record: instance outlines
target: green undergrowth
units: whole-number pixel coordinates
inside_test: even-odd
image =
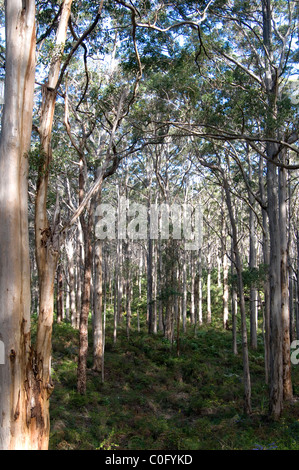
[[[177,355],[177,344],[172,345],[159,334],[150,336],[146,333],[132,331],[128,341],[124,329],[119,329],[116,346],[112,341],[112,331],[108,327],[106,345],[104,384],[100,374],[92,371],[92,357],[88,357],[88,378],[86,395],[80,396],[76,390],[78,332],[66,324],[55,324],[53,335],[53,356],[52,365],[55,388],[50,403],[51,426],[50,449],[142,450],[261,449],[299,449],[299,403],[293,403],[285,407],[281,421],[273,422],[268,419],[268,392],[264,380],[263,348],[261,338],[257,351],[250,351],[253,414],[249,418],[243,414],[242,354],[240,342],[238,356],[233,356],[231,332],[214,327],[201,327],[195,332],[190,328],[180,340],[180,356]],[[295,366],[293,372],[294,391],[299,394],[299,373]]]

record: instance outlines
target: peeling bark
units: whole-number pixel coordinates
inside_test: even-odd
[[[31,381],[34,387],[29,387],[26,393],[26,387],[32,373],[30,327],[30,272],[28,226],[28,160],[27,153],[30,148],[35,70],[35,1],[27,0],[25,10],[20,0],[11,0],[5,3],[6,37],[5,102],[2,123],[0,150],[0,291],[1,295],[0,310],[0,338],[5,345],[5,364],[0,366],[0,450],[22,450],[43,448],[43,442],[39,432],[39,420],[32,416],[29,408],[37,381]]]

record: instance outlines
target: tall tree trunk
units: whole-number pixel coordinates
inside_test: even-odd
[[[184,334],[186,332],[187,312],[187,275],[186,258],[187,254],[185,249],[183,252],[183,265],[182,269],[183,285],[182,307],[182,316],[183,330]]]
[[[71,325],[75,328],[77,327],[76,308],[76,303],[75,280],[75,276],[74,259],[75,253],[74,244],[73,240],[69,239],[66,242],[67,267],[69,276],[69,285],[70,307],[70,317]]]
[[[267,184],[270,251],[269,277],[270,283],[270,359],[269,368],[270,372],[269,381],[269,411],[271,416],[275,419],[279,418],[281,414],[283,406],[283,347],[282,322],[281,309],[282,305],[281,286],[281,246],[279,212],[278,183],[277,169],[275,162],[278,158],[278,145],[269,140],[266,144],[267,164]],[[264,83],[267,95],[268,114],[266,122],[266,137],[272,139],[277,137],[272,123],[276,121],[277,109],[277,103],[279,91],[278,75],[277,70],[273,66],[272,21],[272,0],[263,0],[262,4],[263,20],[263,44],[265,52],[265,60],[266,66]]]
[[[65,0],[62,5],[61,14],[56,36],[55,47],[56,53],[53,53],[49,73],[46,84],[42,87],[42,103],[40,115],[40,121],[38,130],[41,148],[40,163],[37,185],[35,205],[35,242],[39,281],[39,295],[40,299],[36,345],[37,361],[40,379],[40,410],[45,429],[45,444],[49,437],[49,404],[48,395],[51,385],[50,371],[52,326],[53,322],[54,294],[54,282],[60,247],[60,238],[58,224],[58,198],[52,225],[50,226],[47,213],[47,202],[50,166],[52,159],[51,139],[54,113],[57,93],[56,88],[59,76],[70,13],[72,0]]]
[[[269,276],[267,275],[264,281],[264,345],[265,367],[265,381],[267,385],[269,383],[270,369],[270,287]],[[262,220],[263,236],[262,240],[263,254],[263,264],[269,268],[270,262],[269,238],[268,215],[266,209],[262,206]],[[266,204],[266,196],[265,192],[263,170],[264,166],[263,162],[263,158],[261,156],[259,163],[259,182],[260,196],[262,201],[265,206]]]
[[[234,281],[232,284],[231,300],[232,318],[232,322],[233,344],[233,352],[236,356],[238,354],[237,339],[237,320],[238,306],[237,291]],[[235,271],[234,266],[234,255],[233,242],[232,240],[231,255],[231,274],[233,275]]]
[[[126,276],[126,328],[127,338],[129,341],[131,329],[131,318],[132,314],[131,310],[132,288],[132,278],[130,262],[131,255],[131,251],[130,242],[128,238],[126,245],[126,271],[127,269]]]
[[[269,222],[270,246],[270,263],[269,268],[270,290],[270,378],[270,413],[275,420],[280,417],[282,411],[283,401],[283,371],[282,348],[282,328],[281,305],[281,255],[279,218],[278,195],[278,186],[276,166],[272,163],[268,161],[267,170],[268,210]],[[268,154],[272,157],[274,152],[269,149]],[[268,147],[273,147],[269,142]]]
[[[195,281],[194,264],[193,251],[191,251],[190,258],[190,267],[191,287],[191,291],[190,310],[190,314],[191,324],[195,326]]]
[[[210,324],[211,324],[212,319],[211,304],[211,258],[210,247],[210,243],[208,243],[207,263],[207,323]]]
[[[49,422],[39,405],[44,398],[48,400],[46,381],[39,382],[34,373],[34,365],[30,351],[30,272],[28,226],[28,154],[31,136],[35,64],[35,1],[9,0],[5,4],[6,58],[5,63],[5,103],[2,120],[0,148],[0,289],[1,296],[0,309],[0,340],[5,346],[5,364],[0,366],[0,382],[1,386],[0,401],[0,450],[9,450],[46,449],[48,445],[48,436]]]
[[[203,321],[203,317],[202,302],[202,250],[200,247],[198,254],[198,318],[197,320],[199,325],[201,325]]]
[[[252,349],[257,349],[257,330],[258,308],[258,292],[256,287],[253,283],[250,287],[250,345]],[[255,216],[252,208],[254,205],[254,199],[253,195],[249,192],[248,196],[251,207],[249,209],[249,267],[252,271],[257,268],[256,240],[255,227],[254,218]],[[252,168],[250,160],[250,156],[248,156],[249,172],[248,176],[250,181],[252,180]]]
[[[63,270],[61,262],[58,266],[57,273],[57,319],[57,323],[61,323],[63,319],[64,315],[64,303],[63,282]]]
[[[247,335],[246,316],[243,281],[242,274],[242,264],[238,244],[238,240],[237,229],[233,211],[231,197],[227,180],[225,175],[223,173],[223,180],[227,204],[232,230],[233,247],[235,263],[237,272],[237,277],[239,298],[241,317],[242,339],[243,372],[244,384],[244,410],[246,414],[251,414],[251,382],[249,366],[248,347]]]
[[[86,393],[86,381],[88,346],[88,320],[90,308],[91,279],[92,275],[92,250],[91,235],[93,228],[93,223],[94,201],[91,199],[87,214],[87,223],[83,218],[83,214],[80,218],[83,231],[84,239],[85,256],[84,267],[82,302],[80,317],[79,334],[79,351],[78,358],[77,381],[77,387],[78,393],[82,394],[82,395]]]
[[[94,253],[95,259],[95,282],[94,305],[93,328],[93,369],[97,371],[101,371],[102,365],[103,341],[103,320],[102,316],[103,296],[103,267],[102,244],[102,240],[98,239],[95,242],[95,249]],[[101,187],[98,192],[97,201],[97,206],[99,206],[101,202]],[[97,216],[95,219],[95,224],[97,224]],[[98,216],[102,215],[97,213]]]
[[[158,329],[157,320],[157,254],[157,244],[158,243],[154,242],[153,249],[154,250],[153,257],[153,300],[153,333],[157,335],[157,327]]]
[[[283,334],[282,343],[283,365],[283,396],[284,400],[291,400],[293,396],[291,373],[290,346],[290,322],[289,299],[289,287],[288,252],[287,229],[288,225],[287,220],[287,190],[286,169],[280,167],[279,174],[279,210],[280,232],[281,258],[281,309]]]
[[[76,328],[79,328],[81,308],[82,308],[82,277],[83,279],[82,273],[84,270],[85,253],[84,249],[83,234],[82,228],[80,220],[78,221],[77,236],[77,254],[76,285],[77,289],[76,296],[76,317],[75,321],[76,325]]]

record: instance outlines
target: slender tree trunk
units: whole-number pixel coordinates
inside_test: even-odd
[[[208,244],[207,264],[207,323],[210,324],[211,324],[212,319],[211,306],[211,261],[210,244]]]
[[[78,223],[77,236],[77,270],[76,283],[77,287],[76,304],[76,316],[75,320],[76,328],[79,329],[80,318],[80,314],[82,306],[82,272],[84,269],[85,254],[84,250],[83,237],[83,233],[81,223],[79,219]]]
[[[139,302],[141,302],[142,296],[142,276],[143,260],[142,253],[140,253],[139,265],[138,278],[138,286],[139,298]],[[139,333],[140,331],[140,312],[138,307],[137,312],[137,329]]]
[[[184,334],[186,332],[187,312],[187,276],[186,257],[187,255],[185,249],[183,252],[183,265],[182,269],[183,283],[183,287],[182,306],[182,316],[183,330]]]
[[[56,86],[58,81],[71,7],[73,0],[64,0],[56,35],[55,47],[56,53],[53,53],[46,85],[42,89],[42,101],[38,131],[40,140],[41,151],[35,203],[35,243],[39,282],[39,296],[40,300],[36,344],[36,359],[38,366],[40,380],[39,389],[39,399],[40,419],[44,427],[44,447],[48,446],[49,432],[49,393],[52,387],[50,374],[51,370],[51,348],[54,300],[54,283],[60,247],[59,222],[58,208],[59,204],[58,197],[51,227],[48,219],[47,210],[47,202],[50,166],[52,159],[51,139],[57,91]]]
[[[64,303],[63,282],[63,272],[62,265],[61,262],[58,266],[57,273],[57,323],[61,323],[63,319],[64,315]]]
[[[199,278],[198,285],[198,324],[201,325],[203,321],[203,317],[202,300],[202,258],[201,249],[199,249],[198,258],[198,274]]]
[[[231,197],[227,180],[223,173],[223,179],[226,199],[232,230],[233,248],[237,274],[238,289],[240,305],[241,318],[242,338],[243,373],[244,383],[244,410],[246,414],[251,414],[251,382],[249,366],[248,347],[247,334],[246,317],[242,271],[242,264],[239,251],[237,229],[233,211]]]
[[[126,266],[127,270],[126,283],[126,328],[127,338],[129,341],[131,329],[131,318],[132,314],[131,309],[132,287],[131,270],[130,262],[131,256],[131,249],[129,240],[127,240],[126,249],[126,262],[127,260]]]
[[[102,310],[103,302],[103,267],[102,244],[102,240],[98,239],[95,242],[94,254],[95,258],[95,281],[94,304],[93,329],[93,369],[97,371],[101,371],[102,365],[103,341],[103,314]],[[101,187],[98,192],[97,201],[97,206],[99,207],[101,200]],[[97,222],[97,216],[95,219],[95,225]],[[100,216],[102,214],[96,214]]]
[[[76,316],[76,304],[75,281],[74,257],[75,253],[73,241],[69,238],[66,242],[67,267],[69,276],[69,285],[70,307],[70,318],[71,324],[75,329],[77,325]]]
[[[195,325],[195,297],[194,293],[195,287],[195,282],[194,263],[193,252],[192,250],[190,257],[190,266],[191,286],[191,293],[190,310],[190,314],[191,324],[194,325]]]
[[[264,281],[264,344],[265,366],[265,381],[267,385],[269,383],[270,367],[270,289],[269,276],[267,275]],[[269,268],[270,263],[269,240],[268,215],[266,209],[262,206],[262,220],[263,236],[262,240],[263,254],[263,264]],[[266,196],[265,192],[263,170],[264,166],[263,162],[263,158],[261,156],[259,163],[259,182],[260,196],[262,201],[265,206],[266,204]]]
[[[157,334],[158,325],[157,322],[157,244],[158,243],[154,242],[153,251],[154,249],[153,262],[153,334]]]
[[[77,387],[78,393],[82,394],[82,395],[86,393],[86,381],[88,346],[88,320],[90,309],[90,294],[91,288],[92,266],[92,247],[90,234],[92,233],[93,227],[94,200],[91,200],[87,213],[87,222],[83,221],[83,216],[80,217],[84,236],[85,259],[84,266],[83,286],[82,299],[82,304],[80,316],[79,335],[79,351],[78,358],[77,381]]]
[[[250,345],[253,350],[257,349],[257,330],[258,308],[258,293],[255,285],[251,285],[250,288]],[[249,267],[252,271],[257,268],[256,241],[255,227],[254,218],[255,216],[252,208],[254,205],[254,199],[253,195],[249,192],[248,196],[251,207],[249,208]],[[249,171],[249,180],[252,181],[252,169],[250,159],[248,155]]]
[[[104,305],[103,318],[103,330],[102,351],[102,356],[101,354],[102,360],[102,365],[101,369],[102,379],[102,383],[104,383],[105,379],[105,347],[106,327],[106,317],[107,297],[107,265],[105,266],[104,285],[104,292],[103,301]]]

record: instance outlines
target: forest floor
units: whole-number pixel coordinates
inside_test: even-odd
[[[198,328],[196,333],[190,328],[180,341],[180,352],[159,334],[150,336],[146,333],[132,331],[129,342],[124,329],[119,331],[117,344],[113,346],[111,329],[107,331],[105,366],[105,380],[103,384],[101,375],[92,371],[92,356],[88,360],[88,380],[86,396],[77,394],[76,384],[78,332],[67,324],[55,324],[53,338],[53,378],[55,389],[50,402],[51,426],[50,449],[73,450],[106,450],[228,450],[275,449],[299,450],[299,401],[285,406],[282,418],[277,423],[268,420],[268,391],[264,378],[263,337],[259,337],[258,351],[249,351],[252,386],[252,416],[246,417],[243,413],[242,355],[240,342],[238,357],[232,353],[232,333],[215,326]],[[293,368],[294,393],[299,395],[299,365]]]

